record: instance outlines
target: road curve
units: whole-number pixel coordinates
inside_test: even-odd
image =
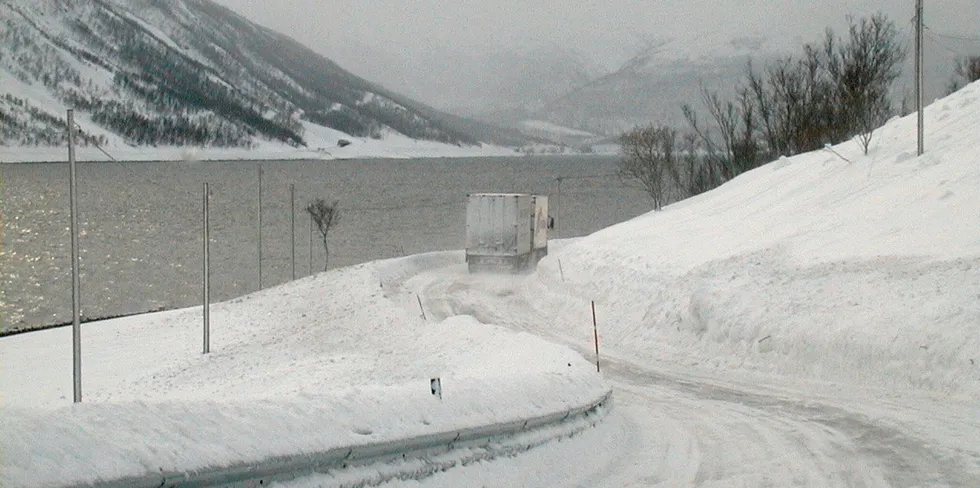
[[[619,451],[587,469],[577,466],[567,473],[561,484],[584,486],[729,486],[980,487],[980,441],[969,449],[970,439],[980,440],[980,407],[944,409],[943,401],[915,396],[906,405],[899,396],[887,399],[851,392],[835,398],[832,390],[810,391],[790,381],[776,387],[673,369],[668,370],[623,359],[604,359],[603,372],[614,387],[615,410],[610,422],[616,439],[603,445]],[[508,279],[468,274],[460,265],[445,265],[419,271],[399,284],[408,292],[418,294],[433,320],[457,314],[471,315],[482,321],[544,336],[590,354],[587,348],[549,329],[547,318],[539,316],[521,293],[521,278]],[[947,443],[955,437],[965,442]]]

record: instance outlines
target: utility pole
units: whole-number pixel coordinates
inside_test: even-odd
[[[308,275],[312,275],[312,260],[313,238],[313,221],[312,214],[309,214],[309,223],[310,221],[309,230],[309,246],[308,248],[309,252],[308,271]]]
[[[262,261],[262,219],[263,215],[262,210],[262,180],[263,172],[261,164],[258,167],[258,290],[263,290]]]
[[[74,129],[74,109],[68,109],[67,114],[70,182],[70,224],[72,271],[72,301],[73,373],[73,403],[81,403],[82,399],[81,368],[80,309],[80,274],[78,240],[76,171]]]
[[[210,273],[209,260],[209,185],[206,181],[203,185],[203,258],[203,354],[208,354],[210,350],[210,317],[209,313],[210,299],[210,286],[209,277]]]
[[[916,0],[915,15],[915,26],[916,30],[915,39],[915,92],[917,112],[917,155],[922,155],[924,151],[923,104],[923,51],[922,47],[923,41],[923,0]]]
[[[561,177],[556,178],[557,182],[557,196],[558,204],[556,210],[556,217],[554,226],[555,236],[556,239],[560,237],[559,231],[559,227],[561,220],[561,209],[564,203],[561,197],[561,185],[563,178]]]

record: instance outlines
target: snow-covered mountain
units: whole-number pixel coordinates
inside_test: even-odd
[[[680,127],[685,125],[680,106],[687,103],[699,110],[702,98],[701,87],[720,93],[724,98],[733,96],[738,85],[744,81],[748,61],[757,71],[776,59],[801,54],[804,41],[796,37],[776,34],[735,37],[726,41],[708,38],[692,40],[683,38],[654,41],[615,71],[595,79],[545,103],[536,110],[487,119],[500,124],[534,120],[542,120],[558,125],[610,136],[614,136],[635,126],[653,123],[666,123]],[[925,39],[925,49],[928,54],[924,60],[925,97],[927,101],[946,94],[956,58],[976,53],[976,42],[968,39],[943,39],[941,44],[932,36]],[[914,42],[904,29],[897,38],[908,50],[900,78],[893,87],[894,106],[899,107],[903,101],[911,103],[914,91],[912,47]]]
[[[502,137],[486,126],[447,115],[356,76],[286,36],[260,26],[209,0],[7,0],[0,2],[0,136],[0,146],[64,144],[64,108],[75,107],[82,130],[95,140],[121,139],[131,145],[251,147],[266,140],[305,147],[308,127],[323,126],[353,136],[380,138],[392,134],[456,144],[470,144]]]
[[[649,40],[641,49],[618,68],[572,87],[568,91],[525,110],[505,110],[486,115],[487,119],[499,124],[514,124],[527,134],[542,135],[527,128],[529,124],[539,126],[545,122],[566,128],[566,132],[575,129],[593,134],[592,141],[617,135],[633,127],[654,122],[678,125],[683,123],[681,108],[682,103],[696,104],[700,99],[701,86],[726,94],[733,93],[736,84],[745,72],[746,63],[751,59],[760,64],[790,52],[786,46],[794,45],[791,40],[759,35],[734,38],[724,41],[711,36],[694,40],[683,38],[665,38]],[[586,138],[574,142],[588,144],[590,139]],[[554,134],[549,139],[558,141],[558,136]]]
[[[444,104],[456,113],[477,116],[502,111],[532,112],[541,108],[548,102],[601,76],[605,71],[577,52],[554,44],[532,48],[499,50],[455,60],[447,66],[447,71],[439,82],[444,98]],[[445,80],[460,76],[473,81],[464,85],[446,86]],[[469,72],[458,73],[459,66]],[[435,89],[436,84],[430,83],[431,88]],[[454,74],[448,70],[457,70]]]
[[[659,43],[645,49],[617,70],[552,100],[530,115],[535,118],[600,134],[616,134],[635,126],[658,122],[678,123],[682,121],[680,107],[682,103],[694,103],[698,101],[701,84],[710,89],[730,91],[743,73],[748,59],[768,59],[775,56],[775,50],[767,48],[765,43],[760,40],[756,43],[733,44],[732,50],[692,58],[677,56],[669,43]]]

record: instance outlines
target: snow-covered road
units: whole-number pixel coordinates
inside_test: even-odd
[[[448,484],[507,486],[849,486],[861,487],[976,486],[980,479],[980,457],[970,443],[980,432],[980,411],[975,405],[951,403],[941,398],[824,383],[785,381],[769,376],[710,374],[663,365],[633,363],[626,357],[611,358],[603,350],[602,371],[614,387],[615,410],[600,427],[568,442],[546,445],[515,458],[459,468],[409,485],[440,486]],[[588,358],[594,354],[589,336],[565,334],[530,304],[524,277],[469,275],[461,265],[425,270],[405,281],[405,286],[420,294],[427,310],[437,320],[456,314],[472,315],[482,321],[534,333],[569,345]]]
[[[864,414],[820,403],[800,392],[797,398],[773,396],[701,382],[662,376],[650,371],[614,363],[606,372],[614,381],[616,398],[636,427],[668,439],[659,463],[649,465],[645,478],[671,485],[681,483],[699,486],[972,486],[976,481],[975,474],[970,474],[940,446],[932,447],[927,442]],[[680,450],[684,455],[667,457],[670,450]],[[611,485],[621,485],[615,478]]]

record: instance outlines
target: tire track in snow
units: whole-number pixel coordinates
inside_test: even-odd
[[[653,449],[629,453],[638,458],[627,478],[610,468],[599,471],[587,485],[623,486],[633,484],[672,486],[678,483],[697,486],[844,486],[867,487],[890,486],[979,486],[978,469],[962,456],[952,456],[921,439],[858,412],[823,404],[801,393],[797,398],[764,394],[735,386],[724,386],[698,378],[664,374],[648,368],[606,358],[603,371],[614,385],[617,409],[629,416],[646,440],[667,433],[667,443],[654,443]],[[469,314],[485,322],[533,333],[563,342],[585,354],[580,345],[562,339],[556,331],[547,329],[548,319],[536,315],[519,291],[521,278],[470,275],[458,269],[422,271],[403,285],[419,292],[437,320],[456,314]]]
[[[827,440],[831,449],[827,454],[831,454],[844,474],[853,470],[853,463],[859,467],[857,474],[864,475],[866,471],[879,472],[869,483],[861,484],[861,477],[844,479],[858,482],[856,484],[844,483],[843,486],[955,486],[972,487],[980,484],[975,466],[935,450],[936,446],[892,426],[886,420],[875,420],[864,414],[813,401],[802,395],[798,398],[762,394],[700,380],[674,377],[641,367],[618,361],[608,361],[606,371],[616,386],[655,390],[662,394],[673,392],[688,395],[697,402],[726,406],[718,413],[735,414],[748,409],[759,423],[783,423],[783,429],[775,429],[790,436],[806,431],[813,435],[800,437],[804,441]],[[683,404],[685,396],[671,397]],[[835,486],[842,483],[831,480]]]

